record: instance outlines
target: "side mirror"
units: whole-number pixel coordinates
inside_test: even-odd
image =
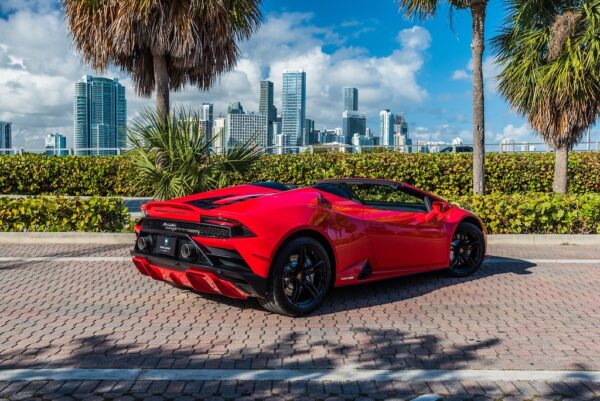
[[[432,211],[434,211],[441,214],[447,212],[450,208],[449,204],[446,202],[439,201],[436,201],[432,202]]]

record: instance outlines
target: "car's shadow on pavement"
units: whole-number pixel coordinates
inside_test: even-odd
[[[527,275],[531,273],[530,269],[537,265],[533,263],[519,259],[492,257],[485,261],[483,265],[477,272],[470,276],[462,278],[451,277],[443,270],[369,283],[358,286],[343,287],[334,289],[320,308],[311,315],[324,315],[362,308],[366,308],[410,299],[424,295],[446,287],[450,287],[473,281],[482,280],[496,275],[509,274]]]
[[[334,288],[318,309],[308,316],[323,316],[358,309],[365,308],[397,302],[418,297],[446,287],[450,287],[473,281],[485,279],[496,275],[507,274],[527,275],[533,273],[529,270],[537,265],[526,260],[492,256],[486,260],[481,268],[471,276],[460,278],[452,277],[443,270],[430,272],[346,287]],[[245,301],[228,298],[218,295],[196,293],[198,296],[241,309],[255,309],[264,311],[257,301],[251,298]]]

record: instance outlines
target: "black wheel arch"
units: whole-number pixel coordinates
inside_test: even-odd
[[[473,216],[467,216],[459,222],[455,229],[455,232],[462,223],[468,223],[473,225],[479,229],[484,236],[484,255],[487,251],[487,241],[485,240],[485,236],[486,232],[485,228],[479,219]]]
[[[469,216],[460,221],[459,225],[462,223],[468,223],[473,225],[479,228],[479,230],[483,233],[485,233],[485,229],[481,223],[478,219],[472,216]]]

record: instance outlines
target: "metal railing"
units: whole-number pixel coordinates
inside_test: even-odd
[[[394,146],[370,145],[352,145],[339,143],[319,144],[303,146],[279,146],[261,147],[265,153],[274,155],[281,154],[315,153],[326,152],[360,153],[386,150],[407,153],[460,153],[469,152],[472,144],[453,144],[441,142]],[[86,156],[91,155],[120,155],[133,148],[95,148],[61,149],[51,150],[44,148],[0,148],[0,155],[18,155],[31,153],[36,154],[42,154],[59,156],[76,155]],[[516,142],[509,144],[485,144],[485,150],[489,153],[520,153],[553,152],[553,149],[544,143],[538,142],[534,143],[528,142]],[[600,141],[594,142],[580,142],[571,150],[577,152],[584,151],[600,151]],[[213,146],[213,152],[219,154],[223,152],[223,148]]]

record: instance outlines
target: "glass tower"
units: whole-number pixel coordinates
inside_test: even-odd
[[[304,125],[306,117],[306,73],[300,69],[284,70],[283,77],[282,108],[282,133],[292,148],[302,146],[302,137]]]
[[[10,122],[0,121],[0,149],[9,149],[12,147],[12,123]],[[10,150],[0,151],[0,154],[10,154]]]
[[[344,89],[344,111],[358,111],[358,88],[347,87],[345,88]]]
[[[74,148],[76,154],[113,155],[117,153],[113,148],[125,148],[127,143],[127,111],[125,89],[117,80],[91,76],[87,75],[75,84],[75,95],[73,104],[74,110]],[[112,148],[112,150],[105,149]]]
[[[380,130],[381,146],[394,146],[394,116],[389,109],[385,109],[380,112]]]

